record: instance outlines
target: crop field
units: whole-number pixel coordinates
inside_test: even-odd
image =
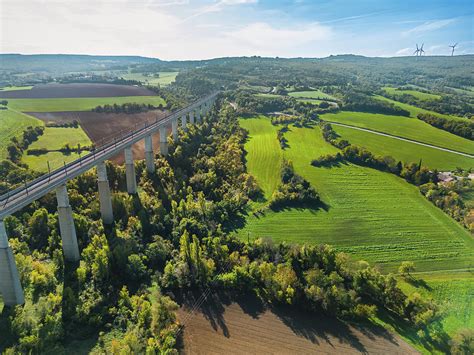
[[[218,295],[213,294],[197,309],[192,308],[192,303],[188,301],[178,312],[178,317],[182,322],[186,321],[183,333],[183,346],[182,353],[187,354],[296,354],[347,354],[358,353],[389,354],[394,353],[415,354],[414,350],[398,336],[393,335],[380,327],[372,326],[359,326],[345,323],[333,318],[318,314],[306,313],[285,308],[270,307],[262,304],[251,295],[247,295],[235,301],[221,300]],[[193,316],[188,318],[192,309]]]
[[[148,76],[141,73],[129,73],[122,75],[123,78],[129,80],[134,80],[139,81],[145,84],[151,85],[155,85],[166,86],[174,82],[179,72],[175,71],[176,72],[159,72],[159,77]]]
[[[35,126],[42,125],[41,121],[29,115],[18,112],[9,109],[7,110],[0,110],[0,160],[5,159],[7,155],[6,147],[10,144],[10,140],[14,137],[21,137],[24,130],[29,126]]]
[[[46,127],[43,135],[39,137],[37,141],[33,142],[27,149],[40,149],[45,148],[49,150],[58,150],[68,143],[71,148],[76,148],[79,143],[82,146],[90,146],[92,142],[91,141],[81,128]],[[27,155],[25,151],[22,157],[22,162],[27,164],[31,170],[48,172],[47,163],[49,160],[51,170],[61,167],[65,162],[67,163],[79,157],[79,154],[75,153],[65,154],[61,152],[49,152],[45,154],[37,155]],[[83,156],[89,152],[83,152]]]
[[[0,97],[7,99],[40,99],[63,98],[82,98],[105,97],[119,97],[142,96],[151,96],[155,94],[153,92],[145,88],[137,86],[108,84],[81,83],[61,84],[51,83],[47,84],[37,85],[30,89],[26,90],[17,90],[5,92],[0,92]]]
[[[269,120],[261,117],[241,119],[239,124],[250,132],[249,138],[245,145],[247,164],[248,169],[253,175],[264,192],[265,199],[269,200],[273,192],[278,186],[280,181],[280,177],[279,173],[283,154],[277,138],[277,127],[273,126]]]
[[[320,99],[333,101],[337,101],[338,100],[334,97],[319,90],[313,90],[309,91],[297,91],[288,93],[288,95],[296,98],[315,99]]]
[[[337,125],[333,125],[333,128],[342,139],[346,139],[352,144],[358,145],[366,148],[375,154],[383,156],[387,155],[403,162],[414,162],[418,163],[421,158],[423,165],[433,169],[437,169],[443,171],[451,170],[460,167],[467,169],[474,167],[474,158],[471,158],[448,152],[392,138]]]
[[[0,88],[0,91],[3,92],[12,91],[25,90],[29,90],[33,88],[33,86],[10,86],[6,87]]]
[[[402,116],[397,116],[359,112],[342,111],[335,113],[331,113],[320,115],[323,120],[336,122],[369,129],[417,141],[470,154],[474,154],[474,141],[463,138],[432,126],[420,120]]]
[[[113,105],[114,103],[119,105],[126,103],[151,104],[157,106],[161,104],[165,106],[165,102],[160,96],[131,96],[129,97],[98,97],[76,98],[58,98],[36,99],[8,99],[8,106],[16,110],[24,112],[50,112],[73,111],[87,111],[99,105],[103,105],[108,104]]]
[[[33,112],[32,115],[46,123],[70,123],[76,120],[82,129],[92,142],[99,145],[105,141],[109,141],[116,137],[120,137],[121,132],[129,130],[135,127],[143,126],[147,122],[151,122],[165,117],[166,112],[158,110],[151,111],[133,114],[99,113],[87,111],[55,112]],[[144,142],[142,141],[132,146],[135,159],[144,159]],[[124,157],[120,155],[110,159],[118,164],[122,164]],[[158,141],[158,132],[154,137],[154,143]],[[46,163],[40,163],[42,167]],[[58,154],[48,153],[55,156]],[[158,147],[157,142],[154,148]],[[30,155],[28,159],[33,159]],[[40,158],[45,156],[41,156],[37,158]]]
[[[407,94],[412,96],[420,100],[437,100],[441,99],[441,96],[436,94],[427,93],[415,90],[400,90],[396,88],[390,87],[383,87],[383,90],[390,94],[398,96],[402,96],[403,94]]]
[[[415,118],[416,118],[419,113],[430,114],[448,119],[465,121],[466,119],[460,117],[449,115],[439,113],[429,110],[421,108],[411,105],[399,102],[399,101],[392,100],[383,96],[375,95],[374,98],[392,103],[397,106],[410,112],[410,117]]]
[[[466,230],[424,198],[415,186],[409,184],[397,176],[372,169],[349,164],[328,168],[317,168],[310,165],[311,160],[323,154],[334,153],[336,149],[324,141],[318,128],[292,128],[286,135],[290,147],[284,152],[284,156],[293,161],[296,172],[306,178],[319,193],[324,204],[311,209],[293,208],[277,212],[267,212],[261,217],[249,216],[245,227],[238,232],[243,239],[250,233],[250,238],[271,237],[277,241],[308,243],[328,243],[358,259],[362,259],[378,264],[384,271],[394,271],[403,260],[413,260],[420,271],[462,269],[474,266],[474,241]],[[261,137],[251,131],[252,140]]]
[[[282,96],[277,94],[265,93],[259,93],[255,94],[255,96],[267,98],[281,98]]]

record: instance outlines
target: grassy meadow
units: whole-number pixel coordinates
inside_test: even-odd
[[[153,85],[166,86],[170,84],[175,81],[175,79],[179,72],[175,71],[176,72],[158,72],[159,76],[158,78],[151,76],[147,76],[141,73],[129,73],[122,76],[125,79],[130,80],[134,80],[139,81],[145,84]]]
[[[264,118],[264,116],[260,116],[259,118],[241,119],[240,124],[243,128],[247,129],[250,133],[247,141],[245,145],[247,166],[248,170],[252,172],[262,190],[263,188],[265,200],[269,200],[274,190],[278,187],[280,180],[279,174],[283,153],[280,147],[277,137],[277,127],[273,126],[269,120]]]
[[[30,90],[34,87],[32,86],[10,86],[6,87],[0,88],[0,91],[11,91],[26,90]]]
[[[290,147],[282,154],[288,159],[292,160],[296,171],[310,182],[319,193],[324,204],[313,209],[293,208],[277,212],[268,211],[264,216],[249,216],[244,227],[238,234],[246,240],[248,232],[251,238],[270,237],[277,241],[305,243],[326,243],[334,245],[338,250],[347,252],[356,258],[378,264],[384,271],[395,271],[403,260],[413,260],[420,271],[463,269],[474,266],[474,241],[467,231],[424,198],[415,186],[409,184],[399,177],[372,169],[349,164],[345,164],[330,168],[317,168],[310,165],[311,160],[323,154],[333,153],[337,150],[323,140],[319,128],[292,128],[286,135]],[[247,149],[260,146],[256,143],[249,145],[252,139],[259,140],[261,135],[265,136],[272,127],[262,119],[255,118],[251,125],[247,122],[242,125],[256,129],[250,131],[251,140],[246,145]],[[249,172],[257,176],[263,176],[260,165],[250,161],[256,154],[247,154]],[[270,180],[278,179],[279,172],[276,167]],[[272,195],[265,190],[265,196]]]
[[[112,104],[136,103],[143,104],[151,104],[157,106],[160,104],[165,105],[164,99],[158,96],[132,96],[128,97],[105,97],[83,98],[58,98],[36,99],[8,99],[8,106],[15,110],[26,112],[49,112],[72,111],[88,111],[99,105]]]
[[[338,100],[334,97],[319,90],[312,90],[308,91],[301,91],[289,92],[288,95],[296,98],[311,99],[320,99],[333,101],[337,101]]]
[[[43,135],[39,137],[39,139],[31,144],[27,149],[40,149],[44,148],[50,150],[56,150],[61,148],[68,143],[71,148],[76,148],[79,143],[82,146],[88,146],[92,144],[90,139],[80,127],[76,128],[50,127],[46,127]],[[22,162],[28,165],[29,168],[36,171],[47,172],[47,163],[49,160],[50,168],[53,170],[60,167],[64,164],[79,158],[79,154],[75,153],[65,154],[56,151],[40,155],[27,155],[25,151],[22,157]],[[82,156],[89,152],[83,152]]]
[[[411,105],[407,104],[381,96],[375,94],[374,98],[392,103],[397,106],[410,112],[410,117],[415,118],[416,118],[419,113],[435,115],[436,116],[442,117],[448,119],[457,120],[461,120],[465,121],[466,119],[459,117],[445,114],[437,113],[437,112],[421,108]]]
[[[401,96],[405,94],[410,95],[420,100],[437,100],[441,99],[441,96],[436,94],[427,93],[415,90],[400,90],[396,88],[390,87],[383,87],[382,89],[389,94],[397,96]]]
[[[321,119],[369,129],[429,144],[470,154],[474,154],[474,141],[463,138],[432,126],[420,120],[402,116],[396,116],[361,112],[342,111],[335,113],[329,113],[321,115]]]
[[[421,158],[423,165],[433,169],[437,169],[442,171],[451,170],[460,167],[468,169],[474,167],[474,158],[471,158],[448,152],[392,138],[341,126],[333,125],[333,128],[338,135],[347,140],[352,144],[358,145],[366,148],[375,154],[383,156],[387,155],[403,162],[414,162],[418,163]]]
[[[10,144],[10,140],[14,137],[20,138],[24,130],[29,126],[36,126],[43,125],[42,121],[39,120],[31,116],[9,109],[7,110],[0,110],[0,160],[5,159],[7,155],[6,147]]]

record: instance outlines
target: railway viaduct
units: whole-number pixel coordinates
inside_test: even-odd
[[[106,160],[124,151],[125,159],[127,192],[133,194],[137,192],[137,186],[133,155],[131,147],[135,143],[143,139],[145,143],[145,151],[146,169],[150,172],[154,172],[154,153],[151,134],[159,132],[159,150],[162,155],[168,154],[167,137],[168,128],[171,124],[172,137],[175,141],[178,137],[178,126],[180,122],[183,130],[187,130],[187,125],[199,124],[215,101],[218,93],[216,92],[195,102],[184,108],[172,113],[160,120],[136,130],[132,130],[96,148],[88,154],[54,171],[44,175],[20,187],[0,196],[0,291],[5,305],[15,305],[24,303],[24,295],[12,250],[8,242],[8,238],[3,219],[55,189],[57,199],[58,217],[64,258],[68,261],[77,262],[80,257],[74,222],[66,185],[67,181],[76,177],[90,169],[96,166],[97,172],[98,190],[101,216],[104,224],[113,224],[113,214],[110,191],[105,164]]]

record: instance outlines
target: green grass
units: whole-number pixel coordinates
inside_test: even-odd
[[[357,259],[363,259],[379,265],[385,271],[394,271],[403,260],[413,260],[421,271],[462,269],[474,266],[474,241],[467,231],[424,198],[415,186],[409,184],[399,177],[372,169],[349,164],[345,164],[330,168],[317,168],[310,165],[312,159],[322,154],[333,153],[337,150],[322,139],[319,128],[293,128],[286,134],[290,147],[284,153],[285,157],[293,161],[296,171],[310,182],[320,194],[322,201],[326,204],[325,208],[315,209],[303,209],[293,208],[278,212],[268,212],[262,217],[249,216],[245,227],[238,232],[241,237],[246,240],[248,231],[252,239],[260,237],[271,237],[277,241],[281,241],[316,244],[325,243],[333,245],[339,250],[350,254]],[[261,134],[250,131],[252,139],[260,139]],[[255,168],[248,171],[254,174]]]
[[[141,73],[131,73],[125,74],[121,77],[128,80],[134,80],[139,81],[146,84],[153,85],[167,86],[168,85],[175,81],[175,79],[179,72],[159,72],[159,76],[160,77],[156,78],[152,76],[146,76]]]
[[[375,95],[374,98],[392,103],[397,106],[410,112],[410,117],[416,118],[419,113],[429,114],[445,118],[447,119],[458,120],[466,121],[466,119],[460,117],[449,115],[438,113],[434,111],[428,110],[411,105],[399,102],[399,101],[392,100],[383,96]]]
[[[323,92],[319,90],[312,90],[310,91],[297,91],[288,93],[288,95],[296,98],[317,99],[323,99],[332,101],[336,101],[338,100],[334,97]]]
[[[37,99],[9,99],[8,106],[16,110],[24,112],[47,112],[70,111],[87,111],[99,105],[112,104],[136,103],[143,104],[151,104],[157,106],[161,104],[165,105],[165,101],[160,96],[133,96],[129,97],[107,97],[85,98],[59,98]]]
[[[240,125],[251,132],[248,140],[245,145],[247,164],[247,169],[256,179],[259,185],[264,191],[265,198],[269,200],[273,192],[278,186],[280,182],[280,169],[283,154],[277,138],[277,128],[271,124],[270,120],[264,118],[260,115],[259,117],[240,119]]]
[[[0,91],[10,91],[25,90],[29,90],[33,88],[33,86],[9,86],[11,87],[6,87],[0,88]]]
[[[423,164],[432,169],[436,169],[444,171],[461,167],[466,169],[474,167],[474,159],[424,146],[396,139],[354,129],[333,125],[333,129],[340,135],[342,139],[346,139],[352,144],[358,145],[366,148],[375,154],[383,156],[388,155],[403,162],[414,162],[418,163],[421,159]]]
[[[10,140],[14,137],[20,138],[24,130],[29,126],[36,126],[43,125],[42,121],[28,115],[8,109],[9,110],[0,110],[0,160],[6,158],[7,154],[6,148],[10,144]]]
[[[455,272],[445,273],[419,274],[414,275],[415,280],[422,279],[427,283],[425,285],[414,282],[407,282],[402,279],[401,286],[404,292],[408,294],[417,292],[426,297],[430,297],[436,301],[440,306],[444,314],[442,322],[444,330],[449,334],[453,334],[458,330],[464,328],[474,329],[474,274],[471,272]]]
[[[407,94],[412,96],[420,100],[424,100],[428,101],[433,100],[440,100],[441,96],[440,95],[427,93],[415,90],[400,90],[396,88],[390,87],[383,87],[382,89],[385,91],[389,94],[398,96],[402,96],[403,94]]]
[[[445,148],[451,149],[465,153],[474,154],[474,141],[469,140],[439,129],[432,126],[420,120],[402,116],[396,116],[359,112],[342,111],[335,113],[331,113],[320,115],[324,120],[347,124],[390,134]]]
[[[88,146],[92,143],[89,138],[81,128],[70,128],[46,127],[43,135],[39,137],[39,139],[31,144],[27,149],[37,149],[46,148],[50,150],[61,149],[65,144],[69,144],[73,148],[79,144],[82,146]],[[49,161],[51,170],[58,168],[69,162],[79,158],[79,154],[75,153],[67,154],[67,155],[60,152],[49,152],[46,154],[36,156],[34,155],[27,155],[25,151],[22,157],[22,162],[27,164],[31,170],[43,172],[48,172],[47,163]],[[88,154],[87,152],[83,152],[82,155]]]
[[[282,98],[283,96],[275,94],[267,93],[258,93],[254,95],[258,97],[269,98]]]

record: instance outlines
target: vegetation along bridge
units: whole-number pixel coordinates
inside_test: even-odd
[[[99,198],[101,215],[104,224],[111,224],[113,220],[113,214],[110,191],[105,164],[106,160],[124,151],[125,158],[127,191],[131,194],[136,193],[137,187],[132,149],[132,145],[143,139],[145,143],[145,152],[146,168],[150,173],[155,171],[152,137],[154,133],[159,132],[159,141],[160,153],[165,156],[168,152],[167,139],[167,130],[170,124],[174,141],[178,138],[178,125],[180,120],[183,131],[189,124],[200,123],[205,114],[209,111],[217,96],[216,92],[191,104],[184,108],[172,113],[160,120],[124,134],[96,148],[90,153],[54,171],[44,175],[20,187],[0,196],[0,291],[5,305],[24,304],[24,296],[12,250],[9,245],[3,219],[53,190],[56,191],[60,231],[64,256],[66,260],[74,262],[79,261],[79,251],[73,217],[65,182],[78,176],[93,167],[97,168]]]

